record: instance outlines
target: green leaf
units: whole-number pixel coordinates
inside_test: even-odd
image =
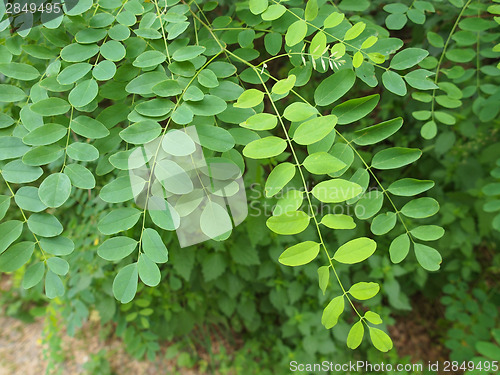
[[[0,138],[0,149],[1,153],[0,156],[0,160],[4,160],[16,158],[22,156],[31,149],[28,146],[24,144],[20,138],[12,136],[4,136]]]
[[[30,216],[27,221],[28,227],[32,232],[43,237],[54,237],[62,233],[63,227],[57,218],[51,214],[45,213],[35,213]]]
[[[424,24],[426,19],[425,12],[414,8],[413,9],[409,9],[407,13],[408,18],[413,22],[419,24]]]
[[[96,80],[92,78],[81,82],[76,85],[71,91],[68,97],[69,103],[75,107],[83,107],[92,102],[98,94],[99,88]]]
[[[327,45],[326,47],[327,39],[327,38],[324,32],[320,31],[314,36],[309,47],[309,51],[313,59],[317,59],[321,57],[327,50]]]
[[[373,344],[375,348],[382,352],[387,352],[392,349],[393,345],[392,341],[388,335],[386,333],[379,329],[371,327],[369,327],[370,337]]]
[[[460,28],[464,30],[476,32],[484,31],[496,27],[495,23],[490,20],[477,17],[473,17],[467,18],[461,20],[459,24]],[[494,9],[496,9],[496,14],[498,14],[498,5],[492,5],[487,8],[490,13],[494,13]]]
[[[183,90],[179,84],[176,80],[168,79],[170,80],[165,80],[154,85],[152,88],[153,93],[157,95],[162,97],[166,97],[175,96],[181,94]]]
[[[297,44],[303,41],[306,36],[307,32],[307,23],[303,20],[298,20],[293,23],[289,26],[285,35],[285,41],[288,46],[292,47]]]
[[[173,111],[172,116],[172,120],[178,124],[180,125],[184,125],[188,124],[193,121],[193,111],[190,110],[187,104],[188,103],[183,103]]]
[[[134,181],[134,189],[132,189],[130,177],[126,176],[116,178],[118,179],[113,180],[102,188],[99,195],[102,200],[109,203],[116,203],[125,202],[135,197],[133,191],[141,191],[143,187],[147,182],[138,177]]]
[[[292,180],[295,175],[296,171],[295,165],[288,162],[286,162],[277,165],[271,172],[268,177],[266,181],[265,188],[265,193],[268,198],[273,196],[280,192],[285,185]]]
[[[214,88],[219,86],[219,82],[215,74],[215,73],[208,69],[204,69],[198,74],[197,78],[200,85],[207,88]]]
[[[0,129],[2,129],[10,127],[15,122],[13,118],[4,113],[1,113],[0,116]]]
[[[189,176],[183,168],[179,165],[173,161],[168,159],[163,159],[156,163],[154,173],[157,178],[164,188],[171,193],[180,195],[190,193],[193,189],[193,183]]]
[[[97,250],[97,254],[102,258],[109,261],[118,261],[125,258],[132,253],[135,249],[137,245],[137,241],[131,238],[124,236],[119,236],[108,239],[101,244]]]
[[[133,94],[144,95],[148,95],[152,93],[152,88],[159,83],[167,79],[166,73],[156,71],[145,73],[135,78],[126,85],[125,90],[126,91]]]
[[[74,245],[73,241],[68,238],[60,236],[56,236],[58,237],[44,238],[40,239],[40,244],[43,250],[48,253],[53,255],[60,256],[65,256],[71,254],[74,250]]]
[[[436,89],[439,87],[428,78],[435,73],[424,69],[419,69],[411,72],[405,75],[404,78],[408,84],[412,87],[421,90],[425,90]]]
[[[80,135],[87,138],[95,139],[104,138],[110,134],[109,130],[99,121],[94,119],[87,116],[77,116],[71,123],[71,130]]]
[[[140,254],[137,266],[139,276],[142,282],[146,285],[153,287],[158,285],[161,279],[161,274],[159,269],[155,262],[150,259],[144,254]]]
[[[191,110],[194,115],[205,116],[213,116],[223,112],[226,110],[227,106],[226,102],[222,99],[216,96],[212,95],[205,95],[204,99],[196,102],[190,102],[186,103],[188,108]]]
[[[288,212],[297,210],[301,205],[303,201],[303,192],[298,190],[291,189],[287,189],[287,190],[279,200],[273,210],[273,215],[280,215]]]
[[[51,299],[64,295],[64,286],[60,277],[50,270],[47,270],[45,277],[45,293],[48,298]]]
[[[316,185],[312,190],[312,195],[322,202],[327,203],[336,203],[343,202],[355,197],[363,192],[363,188],[357,184],[346,180],[340,179],[330,179],[332,180],[323,181]]]
[[[352,217],[347,215],[341,214],[327,214],[322,218],[321,223],[327,227],[333,229],[355,229],[356,225]]]
[[[292,211],[279,215],[270,217],[266,222],[266,224],[270,230],[278,234],[285,235],[291,235],[300,233],[306,229],[309,224],[310,218],[305,212],[301,211]]]
[[[346,167],[346,164],[341,160],[326,152],[317,152],[307,156],[303,163],[304,167],[311,173],[316,174],[327,174],[336,172],[341,170]]]
[[[349,332],[347,339],[347,346],[351,349],[356,349],[361,344],[364,334],[364,328],[363,323],[361,320],[359,321],[353,325]]]
[[[96,80],[103,81],[109,80],[115,76],[117,70],[116,65],[112,61],[104,60],[100,62],[93,68],[92,73],[92,75]]]
[[[63,69],[57,76],[57,82],[63,85],[67,85],[72,84],[76,82],[82,78],[92,69],[92,65],[88,63],[75,63],[77,64],[72,64]]]
[[[4,84],[0,84],[0,103],[11,103],[20,101],[25,99],[26,98],[26,94],[25,93],[21,88],[10,85]]]
[[[442,37],[438,34],[430,31],[427,34],[427,39],[432,46],[439,48],[443,48],[444,46],[444,41]]]
[[[421,129],[421,136],[425,139],[431,139],[435,137],[437,133],[437,126],[435,122],[436,121],[429,121],[423,125]]]
[[[265,21],[272,21],[277,19],[281,17],[286,11],[286,7],[280,4],[273,4],[268,7],[266,11],[261,14],[262,19]]]
[[[416,65],[426,57],[428,56],[429,52],[425,50],[418,48],[407,48],[397,53],[391,60],[390,68],[397,70],[402,70],[410,68]]]
[[[139,55],[133,62],[133,66],[141,68],[150,68],[158,65],[162,63],[166,60],[166,55],[159,51],[146,51]],[[181,59],[182,57],[182,48],[174,52],[173,59],[177,61],[186,61]],[[201,49],[200,53],[204,51],[205,47],[188,46],[190,47],[184,47],[184,49],[191,47],[195,48],[197,51]],[[190,58],[185,59],[189,60]]]
[[[371,190],[363,195],[356,205],[355,210],[355,214],[358,219],[365,220],[372,217],[379,212],[383,204],[384,193],[376,190]]]
[[[405,204],[401,210],[401,213],[408,217],[415,218],[425,218],[435,215],[439,210],[439,203],[435,199],[428,197],[421,197],[413,200]]]
[[[341,246],[334,254],[333,259],[341,263],[348,264],[353,264],[361,262],[365,260],[371,256],[375,251],[377,246],[376,242],[371,239],[365,237],[361,237],[350,241]]]
[[[320,248],[320,244],[312,241],[306,241],[292,246],[287,249],[280,255],[279,260],[280,263],[287,266],[297,266],[304,265],[311,262],[316,258],[319,253]]]
[[[366,320],[373,324],[382,324],[383,321],[382,320],[379,314],[376,313],[371,311],[367,311],[364,316]]]
[[[95,44],[86,44],[86,45],[74,43],[68,45],[63,48],[60,54],[61,58],[65,61],[70,62],[80,62],[89,59],[98,53],[99,47]]]
[[[137,222],[142,213],[142,212],[134,208],[130,207],[128,208],[124,208],[116,209],[110,212],[105,216],[98,222],[98,227],[99,231],[103,234],[108,235],[114,234],[132,228]]]
[[[296,102],[287,106],[283,112],[283,116],[290,121],[303,121],[308,119],[312,116],[316,116],[319,110],[306,103]]]
[[[496,343],[480,341],[475,344],[475,346],[478,352],[482,355],[492,359],[496,361],[497,357],[498,359],[500,355],[500,346],[495,344]]]
[[[404,260],[408,254],[410,247],[410,239],[408,235],[404,233],[395,238],[391,243],[389,248],[390,258],[393,263],[397,264]]]
[[[440,239],[444,235],[445,231],[442,227],[435,225],[424,225],[415,228],[410,231],[411,235],[416,238],[423,241],[434,241]]]
[[[186,90],[183,96],[184,101],[198,101],[203,100],[204,94],[201,89],[195,86],[189,86]],[[215,95],[222,99],[226,96],[227,92],[226,90],[219,90]],[[236,95],[236,98],[224,99],[227,100],[233,100],[238,98],[244,90],[239,86],[234,84],[239,90],[238,95]],[[220,86],[219,82],[216,79],[215,74],[210,77],[215,79],[212,84],[214,88]],[[232,82],[222,81],[229,84],[233,84]],[[214,90],[209,91],[214,95]],[[207,81],[205,84],[209,84]]]
[[[307,21],[311,21],[315,19],[317,17],[318,13],[318,5],[317,0],[308,0],[306,6],[304,15],[305,15],[306,22]]]
[[[324,310],[322,315],[322,319],[321,321],[323,325],[324,325],[326,329],[330,329],[334,327],[337,323],[340,316],[344,310],[345,305],[344,296],[338,296],[330,301],[330,302]]]
[[[417,260],[421,266],[425,269],[429,271],[438,271],[442,262],[442,258],[439,252],[433,248],[426,245],[419,244],[414,242],[414,249]]]
[[[264,93],[256,89],[249,89],[245,91],[239,96],[239,97],[237,101],[234,105],[234,107],[241,108],[250,108],[254,107],[258,105],[263,101],[264,97]]]
[[[400,196],[412,196],[417,195],[430,189],[434,186],[434,182],[430,180],[420,180],[409,178],[403,178],[405,179],[398,180],[394,182],[389,186],[387,190],[392,194]]]
[[[372,167],[378,169],[384,170],[389,169],[393,169],[401,167],[412,163],[419,159],[422,153],[419,149],[406,148],[400,147],[394,147],[380,151],[375,154],[372,160]]]
[[[67,128],[61,125],[49,123],[39,127],[35,129],[23,137],[23,142],[28,145],[37,146],[44,145],[48,145],[56,142],[62,138],[67,134]]]
[[[405,14],[396,13],[392,14],[391,14],[387,17],[385,22],[388,29],[393,30],[401,30],[406,24],[408,19],[407,18]]]
[[[15,160],[8,163],[2,168],[2,175],[5,180],[9,182],[21,184],[22,183],[27,183],[32,182],[36,180],[43,174],[43,170],[37,166],[29,166],[25,164],[20,160]]]
[[[353,142],[359,145],[368,145],[377,143],[387,138],[398,131],[401,127],[403,123],[403,119],[399,117],[399,118],[394,119],[374,125],[370,127],[359,130],[354,133],[356,137],[353,140]]]
[[[43,262],[37,262],[28,267],[24,275],[22,283],[22,287],[25,289],[29,289],[40,283],[43,278],[45,271],[45,266]]]
[[[255,15],[257,15],[263,13],[268,7],[268,0],[250,0],[249,3],[249,8],[251,12]]]
[[[109,40],[100,46],[100,52],[103,57],[107,60],[116,62],[122,60],[125,56],[126,52],[125,48],[121,42],[113,40]]]
[[[243,150],[243,155],[248,158],[255,159],[261,159],[270,158],[279,155],[286,149],[287,145],[286,141],[281,138],[274,136],[269,136],[264,138],[253,141],[246,145]]]
[[[448,113],[440,111],[435,111],[434,113],[436,120],[444,124],[449,125],[454,125],[456,122],[456,120],[454,116]]]
[[[373,220],[370,229],[374,235],[382,235],[387,233],[395,227],[397,219],[397,215],[393,212],[388,212],[386,213],[377,215]]]
[[[156,98],[137,104],[134,109],[140,114],[145,116],[156,117],[163,116],[167,114],[174,108],[174,104],[169,100]],[[203,94],[200,90],[201,96],[200,100],[203,99]]]
[[[203,53],[206,49],[205,47],[201,46],[195,46],[191,45],[189,46],[183,47],[176,50],[172,56],[172,58],[176,61],[189,61],[193,59]],[[148,52],[144,52],[143,54],[139,56],[136,60],[140,57],[146,54]],[[162,63],[165,59],[164,55]],[[144,62],[148,59],[144,58]],[[150,52],[154,52],[152,51],[147,51]],[[147,57],[150,58],[150,56]]]
[[[36,68],[30,65],[22,63],[11,62],[9,63],[0,63],[0,73],[8,77],[19,80],[26,81],[30,81],[37,78],[41,75]]]
[[[327,136],[334,128],[337,122],[337,117],[334,115],[328,115],[311,119],[301,124],[295,131],[293,136],[293,140],[297,143],[301,145],[308,145],[319,141]]]
[[[162,142],[162,149],[171,155],[176,156],[185,156],[193,154],[196,150],[196,146],[194,142],[190,136],[183,131],[179,130],[171,130],[164,135]],[[227,147],[225,144],[223,148]]]
[[[360,98],[352,99],[347,101],[334,107],[331,113],[337,116],[337,123],[340,125],[348,124],[356,121],[364,117],[374,109],[378,103],[380,98],[380,94],[376,94]]]
[[[327,77],[319,84],[314,93],[314,99],[316,104],[320,106],[326,106],[334,102],[340,98],[350,90],[354,84],[356,79],[356,75],[354,71],[350,69],[343,69]],[[334,91],[331,87],[335,87]]]
[[[449,49],[446,53],[445,55],[447,59],[453,62],[460,63],[466,63],[472,61],[476,55],[476,51],[470,48],[455,48],[453,49]]]
[[[113,282],[113,286],[112,287],[114,296],[118,300],[123,304],[127,303],[133,300],[137,291],[138,281],[138,270],[137,263],[133,263],[126,266],[121,269],[116,276]]]
[[[325,28],[332,28],[338,25],[343,21],[345,16],[343,13],[333,12],[324,20],[324,24],[323,22]]]
[[[260,113],[250,116],[246,121],[239,124],[242,127],[254,130],[270,130],[275,128],[277,124],[278,120],[276,116],[272,114],[264,113]]]
[[[292,74],[291,74],[285,79],[281,80],[277,82],[273,85],[272,92],[279,95],[283,95],[288,93],[294,87],[296,80],[296,76]]]
[[[63,156],[63,149],[57,145],[49,145],[47,146],[40,146],[33,148],[29,151],[23,156],[22,160],[26,165],[37,166],[48,164],[53,162]]]
[[[68,164],[65,168],[63,173],[68,176],[70,180],[72,185],[78,188],[83,189],[93,189],[96,183],[95,179],[92,173],[86,168],[79,164]]]
[[[63,276],[67,274],[69,270],[69,265],[67,261],[61,258],[57,257],[52,257],[46,260],[46,262],[49,269],[50,270],[56,274],[59,275]]]
[[[323,295],[325,295],[326,289],[329,283],[330,271],[329,272],[330,267],[328,266],[323,266],[318,268],[318,272],[319,286],[323,293]]]
[[[345,32],[344,40],[351,40],[357,38],[364,30],[366,26],[367,25],[363,22],[358,22]]]
[[[43,99],[31,105],[30,109],[34,112],[43,116],[51,116],[60,115],[66,113],[71,107],[65,99],[59,98],[54,97],[52,98]]]
[[[364,40],[361,46],[361,49],[367,49],[371,47],[376,43],[377,43],[378,39],[377,37],[372,35],[373,36],[371,36]]]
[[[9,196],[4,195],[0,195],[0,220],[4,218],[6,213],[10,206],[11,197]]]
[[[223,207],[217,203],[213,201],[209,201],[203,210],[200,216],[200,227],[203,233],[211,239],[215,239],[220,236],[226,233],[232,229],[232,224],[231,219],[225,207]]]
[[[407,92],[406,84],[403,79],[398,73],[391,71],[387,71],[382,74],[382,80],[384,87],[393,93],[400,96],[405,96]]]
[[[66,174],[60,173],[54,173],[47,177],[41,184],[38,192],[40,200],[48,207],[59,207],[69,198],[71,191],[71,182],[69,178]]]
[[[143,144],[151,141],[158,137],[162,133],[162,128],[158,122],[151,120],[143,120],[127,127],[119,133],[121,138],[128,143],[137,144]]]
[[[23,228],[23,222],[15,220],[6,221],[0,224],[0,254],[8,248],[13,242],[19,238],[22,232]]]
[[[359,300],[366,300],[372,298],[379,292],[380,288],[379,284],[372,282],[360,282],[355,284],[349,289],[349,293],[355,298]]]
[[[149,210],[149,214],[154,224],[163,229],[171,231],[176,230],[179,226],[180,222],[180,218],[177,212],[166,201],[165,205],[166,209],[164,210]]]
[[[196,128],[200,142],[201,146],[217,152],[225,152],[233,148],[235,144],[235,141],[232,135],[225,129],[221,127],[214,126],[208,125],[197,125]]]
[[[12,246],[6,251],[0,255],[0,272],[13,272],[21,267],[29,261],[34,251],[35,243],[31,242],[21,242]]]
[[[156,263],[164,263],[168,261],[168,251],[163,241],[158,233],[155,229],[146,228],[143,233],[143,250],[147,257]]]

